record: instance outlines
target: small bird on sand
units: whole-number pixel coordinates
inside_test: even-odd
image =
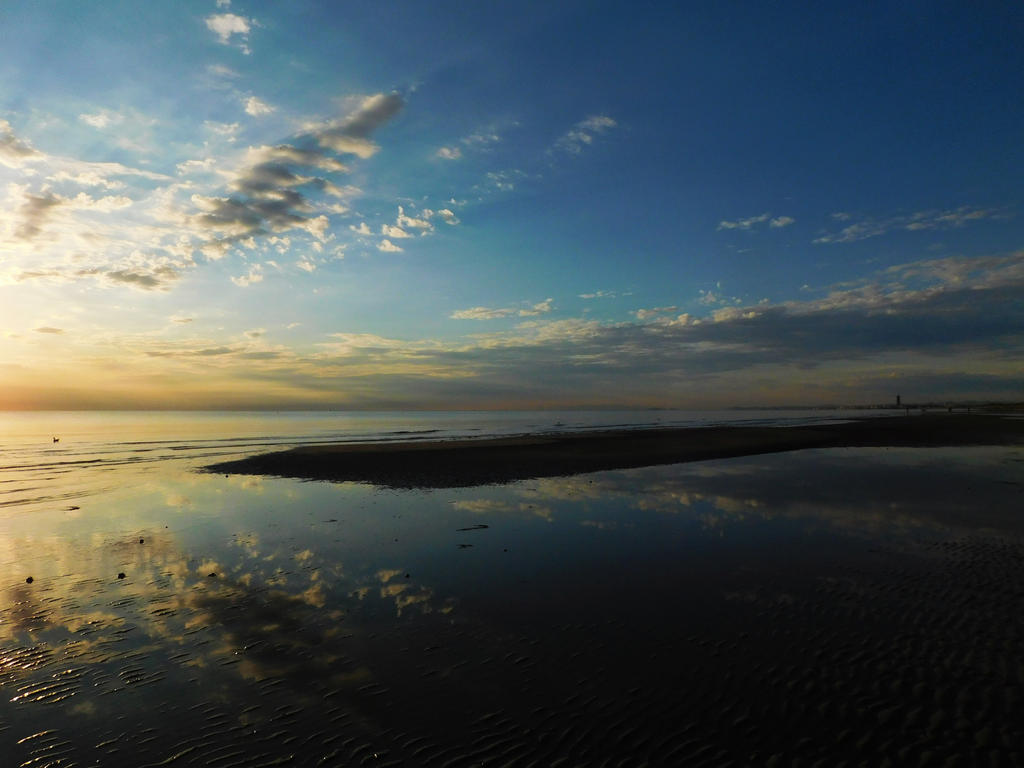
[[[60,439],[60,438],[55,436],[52,438],[52,442],[54,443],[58,443]]]

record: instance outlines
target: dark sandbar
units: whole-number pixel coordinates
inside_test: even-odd
[[[1024,420],[990,415],[950,414],[926,414],[910,416],[868,418],[837,424],[782,427],[725,426],[608,431],[585,433],[424,442],[318,445],[265,454],[208,466],[210,472],[250,474],[337,481],[360,481],[395,488],[446,488],[510,482],[518,480],[771,453],[812,448],[861,447],[920,447],[1024,444]]]

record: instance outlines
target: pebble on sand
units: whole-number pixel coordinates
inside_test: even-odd
[[[127,575],[123,572],[119,572],[117,576],[119,580],[120,579],[124,579],[126,576]]]
[[[30,584],[33,583],[34,579],[32,576],[30,576],[26,578],[26,583]]]

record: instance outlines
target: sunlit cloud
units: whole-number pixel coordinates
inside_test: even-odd
[[[104,129],[108,127],[122,122],[124,118],[121,114],[108,110],[101,110],[94,113],[84,113],[79,115],[79,120],[84,123],[98,129]]]
[[[40,153],[29,144],[16,136],[9,122],[0,117],[0,162],[9,167],[19,168],[29,161],[40,157]]]
[[[234,284],[240,287],[246,287],[263,281],[263,269],[261,265],[256,264],[251,266],[248,272],[244,275],[233,277],[230,279]]]
[[[205,19],[206,27],[217,36],[218,42],[225,45],[236,45],[243,53],[247,54],[251,53],[248,43],[249,35],[254,24],[253,20],[245,17],[230,13],[211,15]]]
[[[276,108],[254,96],[249,96],[245,102],[245,112],[250,115],[256,117],[268,115],[274,112]]]
[[[498,308],[475,307],[456,311],[449,316],[451,319],[468,320],[486,320],[517,316],[524,317],[541,315],[549,313],[553,308],[553,299],[549,298],[540,302],[520,307]]]
[[[385,94],[379,93],[359,99],[355,109],[341,120],[310,126],[309,135],[321,146],[341,154],[352,154],[364,159],[372,157],[380,148],[370,140],[371,135],[381,126],[397,115],[404,106],[404,101],[398,93]]]

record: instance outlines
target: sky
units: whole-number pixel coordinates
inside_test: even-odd
[[[466,2],[188,0],[152,3],[42,0],[0,4],[0,409],[417,409],[779,406],[978,399],[1024,400],[1024,4],[1001,2],[818,3]]]

